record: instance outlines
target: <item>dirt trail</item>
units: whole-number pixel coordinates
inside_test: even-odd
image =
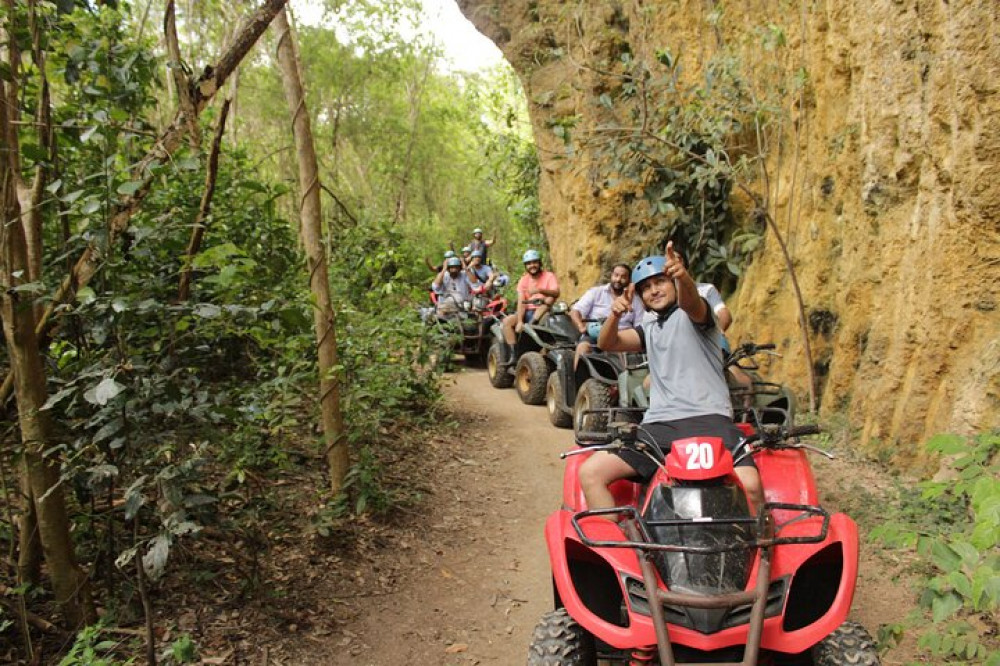
[[[478,664],[524,664],[533,627],[542,613],[551,608],[552,596],[543,531],[545,517],[560,505],[562,462],[557,454],[572,447],[572,431],[558,430],[549,424],[544,408],[524,406],[513,390],[494,390],[483,371],[464,371],[450,375],[445,391],[452,412],[470,415],[465,448],[448,475],[455,484],[438,490],[434,510],[436,520],[425,542],[425,555],[413,562],[412,577],[397,587],[397,592],[372,607],[368,617],[350,629],[358,635],[352,642],[366,647],[362,652],[330,663],[375,666]]]
[[[559,506],[563,464],[557,454],[572,447],[572,432],[551,427],[544,408],[524,406],[513,390],[498,391],[491,387],[484,372],[466,370],[448,376],[445,392],[451,412],[463,416],[463,444],[446,441],[441,446],[457,453],[449,455],[444,472],[435,474],[427,532],[411,536],[416,543],[393,543],[385,547],[399,549],[391,583],[363,598],[354,620],[340,627],[321,649],[299,654],[286,663],[367,666],[424,666],[468,664],[524,665],[532,631],[540,615],[551,608],[552,594],[543,530],[545,518]],[[895,578],[900,570],[882,554],[863,550],[862,572],[853,616],[875,633],[880,623],[900,621],[912,603],[912,593]],[[816,463],[823,498],[835,509],[844,497],[875,484],[854,461]],[[898,657],[884,659],[884,665],[903,663]]]

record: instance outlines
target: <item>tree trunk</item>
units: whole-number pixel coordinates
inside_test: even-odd
[[[0,107],[0,134],[3,144],[0,150],[0,196],[2,200],[2,223],[0,229],[0,311],[14,383],[27,479],[36,512],[38,533],[57,602],[68,621],[75,625],[91,622],[95,617],[86,578],[76,565],[67,513],[59,480],[58,465],[44,454],[49,445],[50,428],[46,412],[41,410],[47,399],[46,377],[35,331],[35,317],[31,302],[22,300],[15,287],[29,280],[27,243],[16,189],[17,175],[20,171],[18,141],[8,111],[17,107],[15,87],[4,83],[2,87],[3,97]]]
[[[433,62],[428,58],[425,63],[425,67],[420,79],[407,86],[409,105],[409,111],[410,133],[401,173],[400,186],[396,199],[393,222],[395,224],[406,217],[406,201],[414,149],[417,141],[422,100]]]
[[[314,301],[314,323],[317,342],[320,380],[320,405],[326,454],[329,467],[332,492],[337,493],[342,489],[349,465],[348,447],[343,434],[343,424],[336,373],[337,353],[335,330],[335,317],[330,299],[328,270],[323,240],[319,174],[309,115],[305,103],[296,39],[288,20],[286,10],[281,10],[275,18],[275,30],[277,34],[277,61],[281,71],[286,98],[290,111],[298,161],[301,193],[300,204],[300,230],[309,268],[310,286]]]
[[[37,585],[41,582],[42,549],[38,534],[38,526],[34,500],[29,479],[28,468],[26,464],[22,464],[19,485],[21,497],[22,512],[18,521],[19,536],[17,565],[19,584],[26,582]]]

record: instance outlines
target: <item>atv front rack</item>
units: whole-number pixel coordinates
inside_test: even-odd
[[[820,506],[780,503],[767,503],[757,517],[707,518],[685,518],[662,520],[647,520],[641,517],[636,506],[626,506],[582,511],[573,515],[571,522],[582,543],[591,548],[631,548],[648,552],[656,551],[701,554],[710,554],[794,544],[811,544],[823,542],[827,537],[830,519],[829,513]],[[692,526],[690,525],[740,525],[755,524],[757,537],[751,540],[741,540],[735,543],[706,546],[697,546],[657,543],[652,536],[651,528]],[[586,517],[617,515],[625,522],[632,521],[636,527],[638,538],[631,537],[627,540],[595,540],[585,534],[579,521]],[[812,516],[823,517],[818,533],[814,535],[788,537],[774,536],[770,515],[772,510],[798,511],[800,515],[776,527],[777,532],[785,526]]]
[[[777,545],[819,543],[827,538],[830,516],[822,507],[781,503],[766,503],[756,519],[750,517],[679,519],[648,521],[640,516],[636,507],[629,506],[578,512],[572,518],[572,524],[582,542],[589,547],[636,548],[655,632],[660,666],[676,666],[663,606],[683,606],[702,609],[734,608],[747,605],[751,606],[747,637],[742,662],[713,663],[712,666],[757,666],[770,584],[770,573],[773,547]],[[705,595],[673,592],[661,589],[651,555],[656,551],[709,554],[743,549],[761,549],[756,584],[752,590],[714,595]],[[756,538],[733,544],[710,546],[685,546],[655,543],[650,534],[650,527],[694,525],[693,524],[737,525],[742,524],[756,524]],[[800,515],[785,523],[777,529],[810,516],[821,516],[823,520],[818,534],[800,537],[777,537],[771,509],[801,511]],[[583,532],[579,520],[585,517],[619,515],[627,541],[607,541],[590,539]],[[711,666],[706,664],[690,664],[687,666]]]

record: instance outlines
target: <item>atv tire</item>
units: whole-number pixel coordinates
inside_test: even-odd
[[[587,410],[600,409],[606,409],[612,406],[609,386],[592,378],[586,380],[581,386],[576,397],[573,413],[573,425],[575,433],[586,432],[604,432],[607,428],[608,418],[607,414],[584,414]]]
[[[487,363],[486,361],[487,373],[491,384],[494,388],[503,389],[508,388],[512,386],[514,378],[508,371],[508,366],[504,363],[505,359],[505,354],[499,341],[494,341],[491,345],[487,353]]]
[[[844,623],[812,648],[813,666],[879,666],[880,662],[875,642],[865,628],[858,623],[849,621]]]
[[[519,358],[515,372],[515,388],[522,402],[529,405],[541,405],[545,400],[546,385],[549,374],[549,369],[544,357],[539,352],[526,352]]]
[[[565,608],[547,612],[535,627],[529,649],[528,666],[597,666],[596,652],[593,637],[569,616]]]
[[[545,401],[550,421],[556,428],[568,428],[572,427],[573,419],[572,414],[564,411],[558,406],[563,392],[562,382],[558,371],[551,373],[546,384]]]

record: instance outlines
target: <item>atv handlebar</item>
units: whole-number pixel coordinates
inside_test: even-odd
[[[810,424],[794,426],[785,426],[774,424],[762,424],[759,428],[757,432],[747,437],[745,442],[750,443],[759,441],[765,445],[775,443],[779,443],[789,439],[805,436],[818,434],[822,431],[817,424]]]
[[[752,358],[759,353],[765,353],[776,356],[781,356],[775,351],[776,345],[772,343],[757,344],[752,342],[748,342],[739,346],[728,355],[725,360],[725,367],[736,366],[748,370],[757,370],[759,366]],[[746,364],[741,364],[741,361],[746,361]]]
[[[741,444],[744,450],[734,461],[734,465],[748,456],[765,449],[775,450],[792,449],[803,449],[820,454],[830,459],[835,458],[833,454],[816,447],[789,440],[795,440],[799,437],[818,434],[822,431],[817,424],[810,424],[795,426],[785,426],[777,424],[759,424],[756,432],[746,437]]]

